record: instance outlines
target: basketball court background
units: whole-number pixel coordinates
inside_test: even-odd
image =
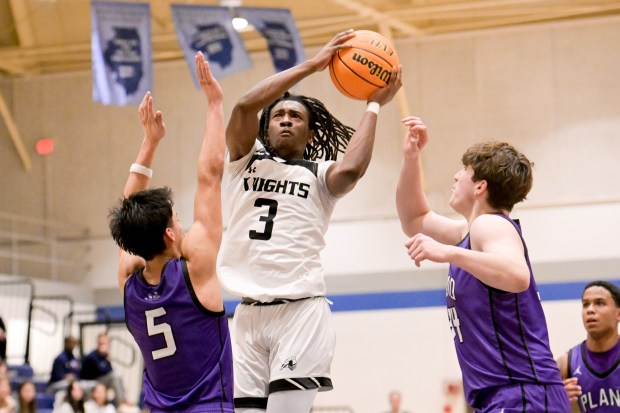
[[[552,350],[557,355],[584,338],[576,284],[599,278],[620,281],[620,248],[616,239],[620,226],[620,47],[620,17],[606,17],[396,41],[411,113],[424,118],[432,138],[424,154],[427,191],[433,208],[445,214],[453,175],[460,167],[460,155],[470,145],[483,139],[506,139],[535,161],[533,190],[528,200],[513,213],[521,221],[539,284],[550,284],[547,295],[541,293],[549,325]],[[444,309],[425,298],[443,288],[446,267],[427,263],[417,270],[406,256],[396,214],[394,199],[401,154],[401,114],[396,100],[381,110],[373,159],[364,179],[336,208],[324,255],[329,293],[360,304],[334,314],[339,340],[332,372],[336,390],[318,395],[316,406],[350,406],[357,413],[372,413],[386,410],[388,391],[401,389],[405,408],[417,412],[440,412],[447,400],[446,387],[460,378]],[[84,235],[55,240],[84,257],[84,267],[60,269],[46,289],[75,293],[74,300],[105,306],[121,305],[116,283],[116,250],[107,232],[107,212],[120,195],[130,166],[142,138],[136,107],[104,107],[91,102],[91,72],[0,79],[0,89],[7,99],[28,149],[41,137],[54,137],[57,149],[47,160],[33,156],[32,170],[25,173],[4,128],[0,124],[1,212],[48,219],[84,229]],[[203,132],[205,99],[195,88],[184,61],[155,64],[154,104],[163,111],[168,130],[154,164],[153,186],[168,184],[175,190],[175,206],[185,227],[191,223],[196,159]],[[320,98],[341,121],[356,126],[366,104],[346,99],[332,85],[326,70],[303,81],[294,91]],[[252,69],[223,80],[226,117],[237,99],[256,82],[273,73],[269,56],[256,52]],[[11,274],[11,242],[4,243],[1,272]],[[394,292],[410,293],[402,307],[392,308],[387,304],[399,297]],[[37,275],[42,268],[21,263],[19,273]],[[90,291],[87,295],[78,291],[76,284]],[[307,49],[308,57],[319,49]],[[384,300],[387,309],[375,304]]]

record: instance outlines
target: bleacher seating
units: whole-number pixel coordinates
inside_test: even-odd
[[[48,384],[48,380],[47,379],[33,378],[32,380],[35,386],[37,394],[38,393],[46,393],[46,389]]]
[[[50,394],[44,393],[37,393],[35,399],[37,407],[37,412],[43,412],[49,410],[49,411],[53,410],[54,406],[55,396]]]
[[[14,377],[24,379],[31,379],[34,373],[32,367],[29,365],[17,365],[9,364],[8,369],[9,379]]]
[[[46,394],[47,380],[39,379],[34,377],[33,369],[28,365],[8,365],[8,374],[12,389],[16,393],[18,390],[19,386],[23,381],[28,380],[32,381],[35,386],[36,394],[35,399],[38,413],[52,413],[55,399],[54,395]]]

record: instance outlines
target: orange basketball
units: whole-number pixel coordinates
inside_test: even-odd
[[[348,41],[353,47],[340,50],[335,54],[330,62],[329,69],[332,81],[339,91],[348,97],[360,100],[367,100],[373,92],[386,85],[389,80],[393,67],[399,64],[398,56],[394,47],[388,39],[376,32],[365,30],[358,30],[355,37]]]

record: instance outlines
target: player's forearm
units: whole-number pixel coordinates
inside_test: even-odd
[[[135,162],[148,168],[151,168],[152,163],[158,146],[159,145],[159,141],[155,139],[151,139],[146,135],[143,140]]]
[[[237,106],[244,111],[251,111],[256,113],[279,97],[304,78],[317,71],[316,66],[311,59],[291,68],[273,75],[261,81],[248,91],[239,101]]]
[[[401,167],[396,193],[396,201],[397,211],[403,232],[408,236],[413,236],[422,229],[414,223],[431,211],[425,194],[423,188],[421,176],[421,166],[418,158],[412,159],[405,158]]]
[[[154,157],[159,141],[149,139],[146,136],[143,140],[141,147],[134,163],[150,169],[151,168]],[[150,178],[142,173],[130,172],[123,191],[124,197],[127,197],[134,193],[147,189],[149,185]]]
[[[342,163],[344,168],[349,171],[358,179],[362,177],[366,171],[371,160],[376,135],[377,115],[372,112],[366,111],[363,116],[360,124],[351,138],[343,157]]]
[[[341,160],[337,161],[333,168],[333,172],[328,177],[328,187],[332,195],[339,197],[347,193],[353,189],[358,181],[363,177],[370,163],[374,146],[376,129],[377,115],[371,112],[365,112],[359,126],[355,132],[351,137],[344,154]]]
[[[205,135],[202,144],[198,164],[198,180],[211,180],[220,181],[223,173],[224,164],[225,142],[225,129],[223,107],[222,102],[209,102],[206,119],[205,130]]]

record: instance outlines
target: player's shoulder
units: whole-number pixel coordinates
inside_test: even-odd
[[[470,227],[470,232],[480,232],[497,231],[514,230],[514,226],[513,222],[511,218],[505,215],[499,214],[481,214],[472,221]]]
[[[473,222],[486,223],[509,223],[513,220],[509,216],[501,213],[483,213],[476,217]]]

